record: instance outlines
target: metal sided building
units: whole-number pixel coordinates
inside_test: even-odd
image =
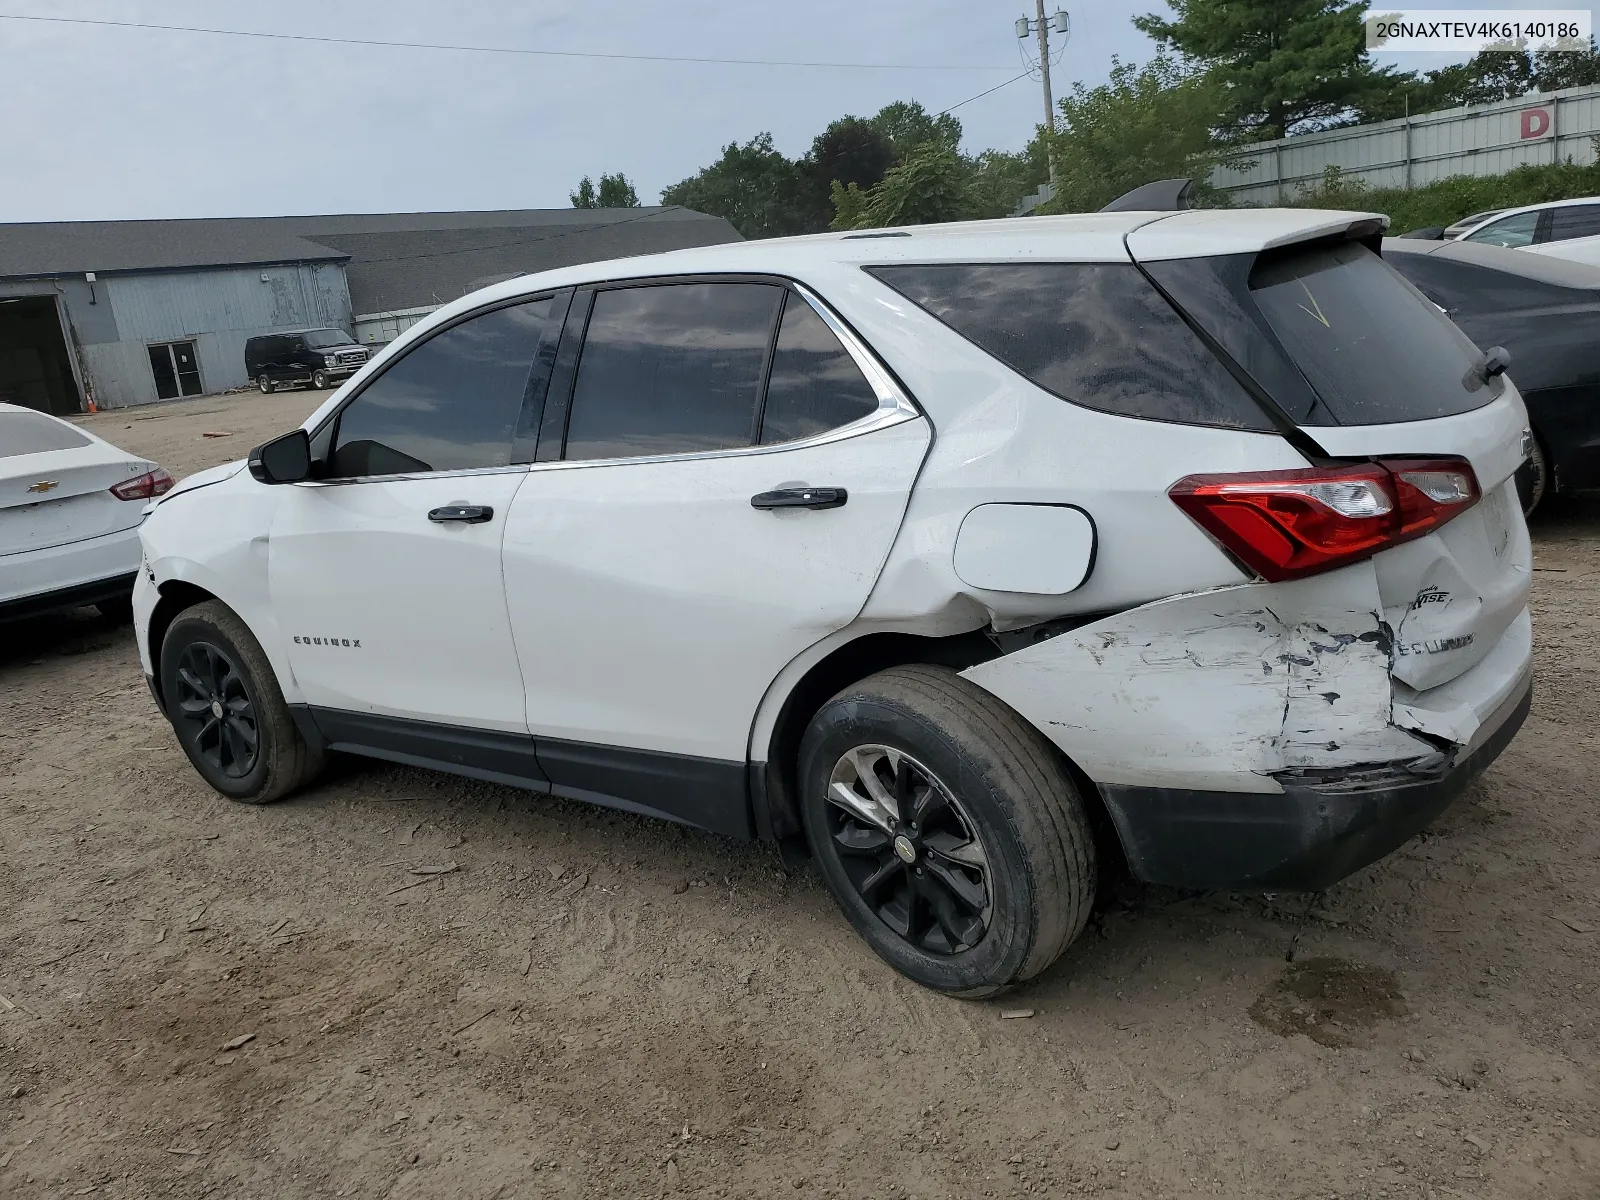
[[[431,310],[483,285],[520,274],[595,260],[740,240],[727,221],[676,207],[631,209],[547,210],[137,221],[0,224],[0,400],[61,414],[97,407],[114,408],[247,387],[243,349],[251,336],[282,330],[335,327],[366,343],[385,343]]]

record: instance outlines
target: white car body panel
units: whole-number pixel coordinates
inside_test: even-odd
[[[156,464],[127,452],[70,423],[18,406],[0,403],[0,413],[26,414],[29,420],[53,421],[86,443],[73,447],[22,454],[0,454],[0,604],[131,573],[139,563],[138,532],[146,502],[119,500],[109,488],[156,469]]]
[[[824,444],[700,457],[534,467],[518,492],[507,522],[504,571],[518,653],[527,667],[527,728],[535,735],[739,762],[745,759],[753,715],[774,677],[805,649],[852,622],[867,600],[895,538],[931,436],[927,420],[917,418]],[[837,509],[761,511],[749,504],[756,493],[804,485],[847,488],[848,502]]]
[[[525,732],[524,689],[502,581],[501,546],[509,507],[528,470],[523,468],[394,479],[344,481],[285,486],[272,522],[267,551],[270,599],[301,698],[311,705],[504,731]],[[455,504],[490,506],[495,516],[484,524],[436,523],[426,517],[431,510]]]
[[[1600,235],[1541,243],[1517,248],[1523,251],[1591,266],[1600,266]]]

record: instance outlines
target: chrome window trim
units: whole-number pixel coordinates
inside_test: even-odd
[[[566,459],[493,467],[301,481],[291,486],[314,487],[465,477],[480,475],[667,462],[712,460],[740,456],[768,455],[830,444],[878,431],[921,417],[922,413],[862,339],[807,285],[786,276],[767,276],[797,293],[819,316],[838,339],[870,385],[879,403],[876,411],[854,421],[810,437],[783,442],[700,451],[595,459]],[[541,298],[542,292],[509,302],[502,301],[464,316],[461,320],[497,308]],[[652,285],[650,279],[618,281],[629,284]],[[330,416],[333,421],[347,404]],[[606,287],[604,282],[586,286]],[[681,282],[677,276],[668,282]]]
[[[374,483],[447,479],[518,473],[527,471],[532,464],[511,464],[506,466],[492,467],[462,468],[443,471],[416,472],[297,481],[289,486],[312,488],[336,487]]]

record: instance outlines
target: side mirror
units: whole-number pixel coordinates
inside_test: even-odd
[[[248,459],[248,467],[253,477],[260,482],[270,484],[283,484],[301,481],[309,477],[311,469],[309,437],[305,429],[297,429],[252,449]]]

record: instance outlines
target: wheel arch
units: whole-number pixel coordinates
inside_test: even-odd
[[[887,631],[862,633],[830,648],[825,643],[814,649],[818,655],[807,667],[803,657],[790,667],[799,673],[785,689],[782,674],[764,700],[753,727],[749,767],[749,788],[757,838],[775,843],[784,862],[794,866],[810,856],[810,848],[800,820],[797,802],[799,744],[812,718],[834,695],[872,675],[892,667],[916,664],[946,666],[959,671],[1003,656],[1003,651],[982,627],[953,635],[933,636]],[[1097,785],[1065,754],[1057,749],[1088,810],[1102,864],[1125,863],[1124,853]]]
[[[159,666],[162,647],[166,633],[175,619],[184,611],[198,604],[219,598],[210,591],[186,580],[172,579],[158,586],[159,599],[152,610],[147,633],[147,647],[150,663],[155,664],[152,685],[164,712],[166,704]]]

